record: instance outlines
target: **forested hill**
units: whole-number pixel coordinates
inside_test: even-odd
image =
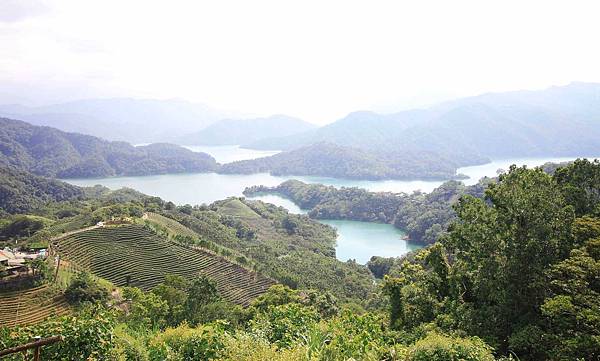
[[[0,166],[0,217],[2,212],[11,213],[26,213],[30,211],[41,207],[49,202],[58,202],[83,198],[84,193],[81,188],[57,180],[53,180],[38,176],[6,166]]]
[[[357,112],[324,127],[297,135],[260,141],[246,145],[252,148],[289,150],[322,141],[365,149],[386,149],[401,152],[414,152],[429,151],[443,154],[457,160],[479,156],[492,158],[542,156],[594,156],[600,153],[600,84],[582,83],[573,83],[562,87],[554,87],[544,90],[486,94],[445,103],[425,109],[407,111],[384,115],[371,112]]]
[[[261,140],[266,138],[286,136],[310,130],[316,128],[316,126],[300,119],[282,115],[274,115],[269,117],[250,119],[224,119],[212,124],[205,128],[197,132],[180,137],[176,142],[183,145],[234,145],[245,144]]]
[[[322,142],[290,151],[277,154],[272,156],[250,160],[239,161],[223,165],[220,172],[225,173],[239,173],[244,174],[268,172],[274,175],[297,175],[320,176],[353,179],[369,179],[373,180],[386,179],[448,179],[455,178],[457,168],[465,164],[448,158],[439,154],[423,152],[418,154],[389,152],[384,150],[377,151],[361,149]],[[476,158],[471,159],[471,163],[485,163],[486,159]]]
[[[136,147],[124,142],[112,142],[91,136],[74,133],[69,133],[48,127],[34,126],[23,121],[0,118],[0,166],[10,166],[44,176],[69,178],[80,177],[99,177],[123,175],[145,175],[169,173],[213,171],[217,169],[217,162],[209,154],[193,152],[180,146],[162,143]],[[118,127],[112,130],[118,132]]]

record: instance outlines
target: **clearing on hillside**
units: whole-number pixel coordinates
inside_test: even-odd
[[[40,322],[49,317],[54,315],[58,316],[66,314],[70,312],[70,307],[66,300],[60,292],[45,285],[38,287],[24,290],[8,292],[0,294],[0,326],[4,326],[11,327],[19,325],[30,325]]]
[[[245,306],[275,283],[273,280],[246,269],[223,258],[197,248],[189,248],[160,237],[139,225],[128,225],[119,227],[99,228],[72,235],[55,242],[55,248],[60,255],[79,267],[86,269],[100,277],[106,279],[119,286],[131,285],[148,291],[162,282],[166,274],[180,275],[188,279],[204,274],[215,282],[220,293],[225,300]]]

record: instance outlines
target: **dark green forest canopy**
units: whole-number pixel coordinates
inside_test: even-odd
[[[57,202],[80,199],[85,195],[81,188],[62,182],[38,176],[6,166],[0,166],[0,210],[9,213],[26,213],[39,208],[50,202]]]
[[[50,127],[34,126],[22,121],[0,118],[0,167],[10,166],[36,174],[51,177],[73,178],[78,177],[103,177],[121,175],[145,175],[171,173],[216,171],[217,167],[216,160],[207,154],[194,152],[176,145],[160,143],[137,147],[124,142],[110,142],[91,136],[75,133],[68,133]]]
[[[124,290],[132,312],[118,314],[118,320],[100,308],[35,326],[0,331],[0,343],[6,347],[26,342],[32,334],[51,334],[61,328],[65,338],[62,348],[48,347],[48,355],[67,355],[78,360],[88,350],[107,357],[113,353],[167,358],[163,345],[182,358],[189,351],[203,359],[236,360],[250,352],[258,359],[308,359],[360,359],[416,361],[421,360],[507,360],[508,354],[521,360],[597,360],[600,354],[600,161],[579,160],[546,174],[547,167],[532,169],[514,167],[494,181],[468,193],[460,183],[450,182],[433,193],[438,201],[454,204],[455,215],[447,232],[435,243],[389,265],[385,259],[372,260],[371,268],[377,276],[388,274],[381,283],[374,283],[368,268],[349,262],[338,262],[331,253],[334,237],[332,230],[304,216],[289,214],[285,209],[257,201],[231,197],[208,206],[179,206],[131,190],[111,191],[101,187],[83,189],[83,198],[48,203],[36,211],[47,216],[15,219],[14,225],[31,224],[34,232],[59,232],[76,224],[82,226],[110,216],[140,216],[143,211],[157,212],[190,228],[198,237],[175,239],[191,245],[208,246],[207,240],[245,255],[261,271],[300,290],[276,286],[245,310],[220,301],[209,280],[199,279],[186,286],[170,278],[147,294],[135,289]],[[330,187],[296,184],[298,194],[313,188],[305,203],[315,206],[329,199],[320,195],[344,191]],[[360,190],[350,189],[352,197],[362,194]]]
[[[429,152],[422,152],[418,154],[407,152],[394,152],[368,150],[322,142],[267,157],[224,164],[219,172],[237,174],[248,174],[266,172],[276,175],[300,175],[334,177],[338,178],[379,180],[384,179],[448,179],[457,178],[456,171],[458,167],[467,164],[484,163],[488,160],[478,157],[472,157],[469,162],[457,161],[437,153]]]
[[[476,185],[466,186],[458,181],[447,181],[429,193],[415,192],[411,194],[384,192],[370,192],[366,190],[354,187],[345,187],[339,188],[317,184],[310,184],[295,180],[286,181],[275,187],[255,186],[244,189],[244,195],[250,196],[262,193],[275,193],[291,200],[301,208],[309,210],[308,214],[311,218],[320,219],[341,219],[387,223],[392,224],[405,231],[411,241],[423,244],[431,244],[444,234],[450,223],[455,219],[456,215],[453,206],[462,196],[469,195],[479,198],[483,198],[486,187],[495,182],[497,178],[482,178]],[[539,167],[543,172],[551,174],[557,173],[557,177],[562,174],[560,169],[565,167],[572,162],[547,163]],[[575,197],[577,192],[571,190],[571,196]]]

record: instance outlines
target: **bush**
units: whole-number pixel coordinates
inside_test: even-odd
[[[310,331],[305,339],[311,355],[318,355],[318,359],[329,360],[348,360],[352,359],[361,360],[374,360],[389,359],[385,356],[390,348],[387,342],[389,338],[383,321],[372,314],[368,314],[363,316],[359,316],[346,311],[341,316],[333,318],[327,322],[322,322]]]
[[[492,349],[479,338],[465,338],[451,337],[434,333],[430,333],[423,339],[418,341],[408,349],[408,354],[407,361],[495,361],[492,353]]]
[[[225,350],[219,361],[262,361],[266,360],[271,361],[299,361],[307,359],[305,347],[299,346],[289,349],[278,349],[275,345],[271,344],[265,339],[253,334],[240,333],[235,336],[230,336],[225,339]]]
[[[86,302],[93,302],[91,303],[99,302],[103,303],[107,301],[109,294],[107,290],[99,285],[88,272],[81,272],[73,279],[71,283],[65,291],[65,298],[72,304],[80,304]]]
[[[116,361],[148,361],[148,352],[145,345],[145,339],[128,334],[122,327],[115,330],[115,346],[112,357]]]
[[[315,323],[319,321],[319,315],[314,308],[291,303],[279,306],[269,306],[265,312],[258,315],[252,323],[252,329],[254,333],[262,335],[271,342],[275,343],[279,347],[286,348],[291,346],[295,342],[305,337],[308,331]]]
[[[200,361],[218,358],[224,347],[223,341],[225,336],[223,329],[219,324],[208,325],[195,328],[191,328],[185,324],[175,328],[168,328],[163,332],[158,334],[150,340],[148,345],[149,361],[156,361],[171,360]]]
[[[114,318],[113,314],[102,309],[86,309],[76,316],[65,316],[48,320],[37,325],[26,327],[17,327],[6,332],[0,332],[0,349],[8,348],[27,343],[35,336],[47,337],[59,335],[63,336],[63,341],[43,347],[41,354],[41,360],[99,360],[106,359],[111,353],[113,348]],[[8,360],[21,360],[21,355],[6,359]]]

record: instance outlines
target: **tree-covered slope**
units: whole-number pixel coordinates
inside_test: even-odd
[[[124,142],[110,142],[92,136],[75,133],[67,133],[53,128],[34,126],[22,121],[0,118],[0,166],[11,166],[40,175],[52,177],[97,177],[121,175],[143,175],[169,173],[214,171],[217,167],[216,160],[207,154],[194,152],[178,146],[169,144],[154,144],[136,147]]]
[[[197,132],[183,136],[177,139],[177,144],[190,145],[235,145],[251,143],[257,141],[267,138],[286,136],[303,132],[317,127],[300,119],[282,115],[274,115],[269,117],[249,119],[226,119],[216,122]]]
[[[33,175],[29,173],[12,168],[13,167],[0,166],[0,210],[9,213],[26,213],[42,206],[49,202],[57,202],[83,198],[84,194],[81,188],[59,181]]]
[[[300,175],[332,177],[354,179],[447,179],[456,177],[456,170],[461,164],[439,155],[431,153],[421,153],[417,155],[406,153],[395,153],[384,150],[376,151],[336,145],[332,143],[317,143],[312,145],[262,158],[234,162],[223,165],[219,171],[223,173],[246,174],[268,172],[274,175]]]

